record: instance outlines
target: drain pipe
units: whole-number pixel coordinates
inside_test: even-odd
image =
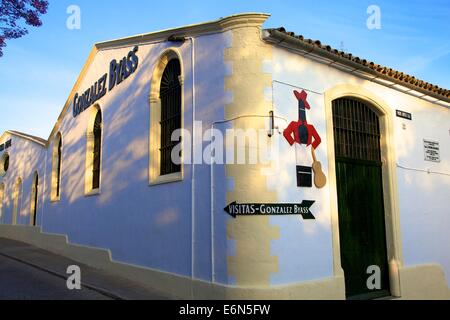
[[[191,229],[192,227],[191,236],[191,278],[194,279],[195,277],[195,238],[196,230],[195,225],[196,221],[195,216],[195,177],[195,161],[193,161],[194,157],[195,148],[196,130],[195,126],[196,104],[196,92],[195,87],[196,83],[195,72],[195,39],[192,37],[187,37],[191,42],[191,62],[192,84],[192,145],[191,160],[192,164],[191,181]]]
[[[196,81],[195,74],[195,39],[192,37],[173,35],[166,40],[172,42],[180,42],[182,43],[189,39],[191,43],[191,59],[192,89],[192,132],[191,136],[192,140],[191,149],[191,212],[191,278],[194,279],[195,275],[195,231],[196,233],[195,224],[196,221],[195,216],[195,161],[193,161],[195,149],[196,128],[195,127],[196,101],[196,94],[195,85]]]
[[[195,216],[195,206],[196,202],[195,195],[195,161],[193,161],[195,149],[196,128],[195,126],[196,104],[196,93],[195,86],[196,82],[195,71],[195,39],[192,37],[173,35],[166,40],[172,42],[184,42],[189,39],[191,43],[191,59],[192,89],[192,132],[191,136],[192,140],[191,149],[191,204],[191,278],[194,279],[195,277],[195,238],[196,230],[195,225],[196,221]]]
[[[214,226],[215,222],[214,214],[215,208],[215,203],[214,199],[215,191],[215,185],[214,172],[215,158],[211,152],[210,161],[210,216],[211,226],[210,224],[211,232],[211,268],[212,284],[216,283],[215,260],[215,230]],[[245,118],[265,118],[273,120],[275,119],[282,120],[288,123],[288,121],[286,118],[274,115],[274,111],[270,110],[269,115],[245,115],[239,116],[229,119],[221,120],[213,122],[211,126],[211,133],[213,133],[216,125],[228,123],[234,121]],[[274,136],[268,133],[270,138]],[[277,129],[276,127],[272,127],[273,130]]]
[[[40,228],[42,233],[43,231],[44,214],[45,210],[45,196],[46,192],[47,172],[47,165],[49,148],[49,144],[48,144],[45,151],[44,173],[44,174],[42,194],[42,200],[41,217],[40,221],[41,223]]]

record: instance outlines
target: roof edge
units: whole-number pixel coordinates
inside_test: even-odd
[[[48,138],[47,143],[51,140],[53,136],[57,131],[60,122],[68,108],[72,102],[72,98],[75,94],[96,55],[100,50],[122,46],[133,45],[140,42],[148,42],[158,40],[166,40],[173,35],[189,35],[193,36],[213,33],[222,32],[241,27],[250,27],[248,26],[262,27],[262,25],[270,16],[270,14],[262,13],[242,13],[221,18],[217,20],[175,28],[144,34],[123,38],[96,43],[91,50],[89,55],[73,87],[55,124]]]
[[[136,44],[138,42],[147,42],[159,40],[165,40],[173,35],[198,36],[200,35],[214,33],[223,32],[237,28],[244,27],[261,27],[262,25],[271,15],[266,13],[261,13],[251,12],[232,15],[215,20],[196,24],[162,30],[154,32],[137,35],[129,37],[115,39],[96,43],[95,46],[100,50],[120,46]]]
[[[27,134],[13,130],[6,130],[0,137],[1,138],[2,138],[7,134],[13,135],[27,140],[31,141],[40,145],[44,147],[47,147],[47,142],[45,139]]]
[[[98,51],[97,47],[94,44],[94,46],[91,50],[87,59],[69,95],[59,116],[47,140],[47,144],[51,139],[54,134],[55,134],[59,124],[68,108],[71,105],[73,96],[75,95],[78,88],[80,84],[83,80]]]
[[[445,89],[403,73],[354,56],[321,44],[320,41],[316,41],[310,40],[286,31],[282,28],[278,29],[268,29],[264,30],[263,35],[264,40],[275,45],[285,46],[290,48],[304,51],[310,54],[315,54],[325,58],[342,64],[368,74],[372,76],[376,79],[379,78],[421,93],[431,97],[445,102],[450,103],[450,90]]]

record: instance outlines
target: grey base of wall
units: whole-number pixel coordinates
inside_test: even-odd
[[[447,284],[445,273],[442,267],[439,265],[429,264],[431,265],[423,265],[400,269],[401,294],[402,294],[401,298],[408,300],[450,300],[450,289]]]
[[[266,300],[277,299],[306,300],[321,299],[325,300],[340,299],[345,299],[345,283],[343,277],[336,277],[286,286],[278,286],[257,288],[229,287],[192,279],[173,274],[138,266],[115,262],[111,258],[111,251],[70,244],[66,235],[43,234],[38,227],[0,225],[0,237],[6,238],[27,243],[50,252],[61,255],[92,267],[135,281],[151,289],[157,289],[171,296],[175,296],[181,299],[251,299]],[[447,285],[443,269],[438,265],[427,265],[400,269],[401,299],[450,299],[450,290]]]

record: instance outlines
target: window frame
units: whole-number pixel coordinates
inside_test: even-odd
[[[13,202],[12,219],[11,224],[14,226],[18,225],[18,218],[20,215],[22,195],[23,181],[20,177],[16,179],[16,180],[13,191]]]
[[[61,182],[62,178],[63,156],[63,147],[64,149],[63,138],[61,132],[58,132],[55,137],[53,141],[52,156],[52,165],[51,188],[51,202],[57,202],[61,200]]]
[[[92,155],[93,159],[92,172],[92,189],[95,190],[100,188],[101,159],[102,149],[102,128],[103,122],[101,110],[98,110],[95,117],[93,129],[93,146]],[[99,123],[96,122],[99,118]]]
[[[2,156],[1,155],[0,168],[0,177],[5,177],[9,170],[10,166],[10,156],[8,152],[4,152]],[[8,162],[8,167],[5,171],[5,164],[7,160]]]
[[[93,196],[101,194],[102,182],[102,171],[103,149],[104,127],[104,114],[102,109],[99,104],[97,104],[90,108],[88,121],[86,133],[86,145],[85,168],[85,196]],[[100,146],[100,152],[99,167],[98,188],[94,188],[94,153],[95,141],[94,128],[96,117],[100,111],[102,123],[101,121]]]
[[[32,184],[30,198],[30,226],[34,226],[37,225],[37,217],[39,201],[39,174],[36,170],[33,176]]]
[[[3,224],[4,222],[4,201],[5,197],[6,187],[4,183],[0,183],[0,224]]]
[[[163,73],[160,89],[161,111],[161,117],[160,124],[161,128],[160,157],[160,175],[169,175],[179,173],[181,170],[181,165],[176,165],[171,161],[166,158],[171,156],[173,149],[178,143],[171,140],[171,136],[173,131],[181,129],[181,116],[182,118],[181,109],[181,95],[182,89],[180,80],[181,72],[181,67],[179,59],[170,59]],[[171,71],[169,67],[173,69],[176,62],[176,67],[179,71],[176,87],[168,88],[166,89],[176,89],[176,94],[164,95],[162,94],[163,88],[162,84],[167,72]],[[168,131],[173,128],[170,135]],[[175,101],[175,99],[179,99],[179,101]],[[174,110],[176,106],[176,110]]]
[[[151,186],[163,184],[183,181],[184,177],[184,156],[186,152],[182,153],[180,169],[179,172],[161,175],[161,155],[160,151],[161,147],[161,108],[162,106],[160,96],[161,80],[167,65],[171,60],[176,59],[180,62],[181,75],[179,76],[179,80],[181,87],[181,129],[184,129],[184,109],[185,100],[184,65],[182,57],[179,51],[175,48],[170,48],[161,54],[155,65],[152,75],[149,100],[150,110],[149,150],[149,185]],[[181,135],[181,142],[185,138]]]

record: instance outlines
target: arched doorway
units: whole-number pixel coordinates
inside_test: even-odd
[[[350,299],[368,299],[386,296],[390,295],[388,258],[386,236],[385,211],[384,205],[381,148],[380,140],[381,134],[379,117],[370,105],[356,98],[350,97],[343,97],[333,101],[332,105],[335,151],[336,185],[337,189],[341,264],[345,274],[346,296]],[[374,274],[380,278],[369,282],[376,287],[368,285],[368,278]]]

